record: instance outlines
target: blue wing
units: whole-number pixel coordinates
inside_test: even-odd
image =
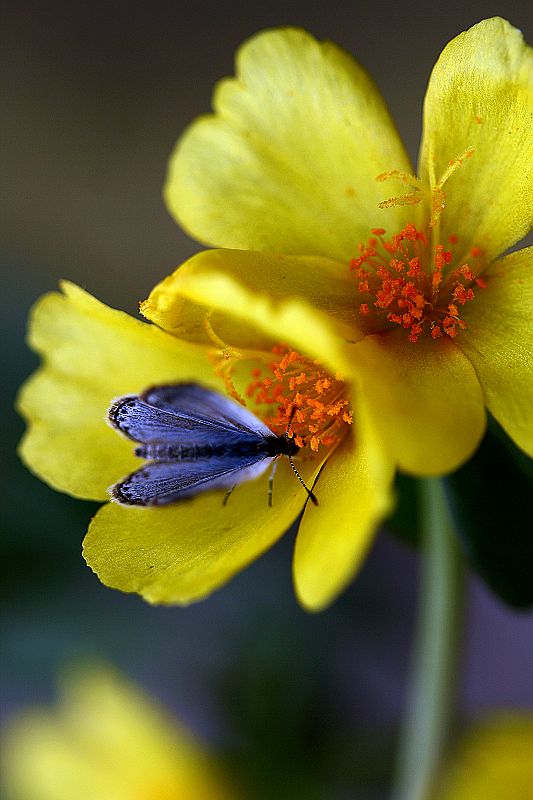
[[[109,489],[113,499],[122,505],[153,506],[163,505],[191,497],[204,491],[221,490],[229,490],[235,485],[259,476],[273,460],[271,457],[252,455],[245,457],[223,456],[189,462],[173,461],[160,461],[148,463]]]
[[[250,411],[240,404],[222,394],[193,383],[158,385],[150,387],[141,394],[140,398],[149,405],[162,410],[206,422],[212,425],[219,425],[226,429],[231,428],[238,430],[253,431],[264,436],[272,436],[272,431]]]
[[[188,446],[208,444],[212,446],[260,442],[273,436],[273,432],[248,410],[222,395],[194,384],[176,384],[152,387],[141,394],[118,398],[111,406],[108,412],[108,421],[116,428],[131,439],[140,443],[163,442]]]

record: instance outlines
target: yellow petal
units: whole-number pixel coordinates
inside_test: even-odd
[[[445,184],[446,207],[442,217],[443,241],[451,234],[457,235],[464,254],[473,246],[481,248],[489,261],[525,236],[533,225],[533,50],[524,43],[521,33],[502,18],[494,18],[482,21],[447,44],[434,69],[428,87],[424,110],[424,132],[419,169],[427,179],[434,171],[437,181],[448,168],[450,161],[459,157],[470,147],[474,151],[455,171]]]
[[[370,77],[348,54],[330,42],[320,43],[300,29],[282,29],[262,32],[245,43],[237,55],[237,77],[219,82],[213,101],[215,114],[198,119],[181,138],[171,159],[165,191],[167,205],[180,224],[196,238],[213,246],[327,255],[344,260],[353,256],[357,243],[368,239],[369,229],[378,226],[398,230],[402,225],[404,208],[378,209],[378,203],[385,199],[383,185],[375,182],[376,175],[395,168],[410,173],[408,158],[377,89]]]
[[[93,667],[70,675],[63,684],[61,702],[55,710],[31,710],[19,716],[7,728],[3,750],[4,786],[13,800],[136,800],[142,799],[177,800],[188,797],[198,800],[223,800],[233,796],[200,747],[182,727],[172,721],[144,694],[105,668]]]
[[[404,331],[400,330],[380,336],[369,336],[353,347],[354,368],[360,377],[359,402],[364,404],[370,423],[381,432],[392,456],[403,470],[414,475],[438,475],[454,470],[471,456],[483,435],[486,423],[482,391],[474,369],[462,352],[450,341],[442,339],[436,341],[423,337],[415,344],[408,341]]]
[[[313,489],[320,503],[317,507],[308,504],[297,537],[294,558],[294,578],[297,595],[303,606],[312,611],[319,611],[329,604],[346,586],[360,567],[378,526],[392,508],[391,485],[394,473],[393,464],[384,457],[383,449],[376,440],[373,431],[364,422],[362,413],[357,413],[354,435],[346,438],[328,459]]]
[[[446,771],[432,800],[504,800],[533,800],[533,717],[526,712],[508,712],[496,714],[476,724],[461,741]]]
[[[141,306],[142,314],[164,329],[196,341],[209,342],[203,322],[209,317],[214,333],[227,343],[242,348],[269,349],[272,343],[286,343],[300,349],[304,354],[318,358],[333,371],[348,374],[349,368],[344,353],[346,338],[357,339],[362,335],[350,323],[356,316],[351,304],[353,286],[348,267],[324,258],[279,256],[242,251],[212,250],[196,255],[155,288],[148,299]]]
[[[30,469],[55,488],[82,498],[100,500],[107,498],[106,488],[139,465],[139,460],[133,456],[133,445],[106,424],[106,412],[112,400],[119,395],[140,390],[153,383],[192,379],[214,384],[214,373],[201,349],[181,342],[156,328],[107,307],[76,286],[64,282],[63,293],[52,293],[40,299],[33,310],[29,336],[31,346],[43,356],[44,364],[22,388],[18,403],[19,409],[28,422],[28,428],[20,447],[21,456]]]
[[[467,333],[458,339],[457,343],[474,367],[482,387],[487,407],[513,440],[529,455],[533,457],[533,246],[514,253],[491,265],[484,274],[488,288],[476,291],[476,299],[463,309],[468,325]]]
[[[268,475],[236,487],[225,506],[221,492],[205,494],[188,501],[154,509],[131,509],[112,504],[103,507],[94,518],[84,542],[84,558],[103,583],[126,592],[136,592],[152,603],[185,604],[203,598],[223,584],[272,545],[289,527],[303,507],[307,496],[284,457],[279,463],[274,480],[272,508],[267,503]],[[302,478],[311,482],[318,466],[308,462],[301,465]]]

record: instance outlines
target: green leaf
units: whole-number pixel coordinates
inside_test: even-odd
[[[533,605],[533,527],[532,523],[533,473],[533,461],[515,446],[494,420],[490,419],[487,433],[475,456],[463,467],[445,479],[446,491],[455,521],[472,566],[498,596],[508,604],[517,608],[524,608]]]
[[[393,514],[385,524],[385,529],[402,542],[412,547],[417,547],[420,542],[420,520],[419,503],[420,489],[418,479],[397,472],[394,488],[396,499],[396,506]]]

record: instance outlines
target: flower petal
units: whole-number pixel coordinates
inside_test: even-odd
[[[350,581],[359,568],[379,524],[392,508],[391,486],[394,473],[393,463],[385,458],[383,449],[376,440],[372,429],[363,422],[363,413],[357,413],[355,436],[347,437],[331,455],[316,482],[315,491],[319,501],[319,507],[308,505],[298,532],[294,557],[294,578],[297,595],[303,606],[312,611],[319,611],[329,604]]]
[[[191,235],[208,244],[223,247],[328,255],[341,259],[350,259],[358,242],[367,240],[370,228],[380,226],[394,230],[401,228],[405,210],[397,207],[381,211],[376,207],[384,198],[382,184],[375,182],[376,175],[394,169],[411,172],[409,161],[378,90],[368,75],[348,54],[330,42],[320,43],[299,28],[262,32],[245,43],[237,55],[237,78],[220,81],[213,98],[215,114],[198,119],[180,139],[170,163],[164,197],[172,214]]]
[[[355,315],[350,300],[353,285],[348,268],[339,263],[320,257],[291,257],[242,251],[212,250],[197,254],[155,288],[146,302],[141,304],[141,312],[163,329],[194,341],[210,342],[203,325],[208,317],[216,335],[228,344],[241,348],[269,350],[272,343],[288,343],[298,348],[307,355],[318,358],[334,372],[348,373],[349,367],[344,354],[346,339],[355,340],[363,335],[354,328]]]
[[[136,592],[152,603],[185,604],[203,598],[223,584],[272,545],[289,527],[303,507],[306,495],[285,458],[280,460],[273,484],[273,506],[269,507],[267,501],[267,476],[238,486],[224,507],[221,493],[206,493],[188,501],[154,509],[131,509],[112,504],[103,507],[94,518],[84,542],[84,558],[105,585],[127,592]],[[302,463],[302,478],[312,481],[318,465]]]
[[[359,402],[367,409],[370,422],[381,432],[393,458],[401,469],[416,476],[443,474],[454,470],[470,456],[478,445],[485,430],[486,420],[482,391],[473,367],[458,348],[450,341],[442,339],[436,341],[423,337],[415,344],[408,341],[404,331],[400,330],[380,336],[369,336],[353,347],[354,367],[360,378]]]
[[[506,798],[517,800],[531,800],[533,781],[533,717],[529,709],[503,712],[495,712],[475,723],[461,739],[455,748],[448,764],[444,766],[437,785],[433,800],[499,800]]]
[[[144,798],[173,799],[187,797],[197,800],[226,800],[235,797],[214,763],[183,726],[171,720],[150,698],[107,668],[93,666],[70,674],[62,681],[60,703],[53,709],[31,709],[14,718],[3,732],[2,787],[12,800],[72,800]]]
[[[484,274],[488,288],[477,291],[475,301],[464,308],[468,329],[465,336],[461,336],[457,343],[475,369],[483,390],[487,407],[509,435],[529,456],[533,456],[533,246],[514,253],[491,265]]]
[[[423,145],[421,151],[420,170],[426,178],[434,172],[438,181],[453,160],[459,158],[468,149],[475,151],[454,172],[444,185],[447,198],[445,211],[442,217],[443,241],[450,235],[456,235],[465,255],[473,245],[482,249],[488,262],[526,235],[533,225],[533,50],[524,43],[521,33],[502,18],[492,18],[481,22],[451,41],[443,51],[432,73],[425,100]]]
[[[82,498],[100,500],[107,499],[106,488],[139,465],[131,444],[106,424],[106,411],[116,395],[139,391],[154,382],[194,379],[213,384],[215,376],[201,348],[181,342],[156,328],[107,307],[73,284],[63,283],[63,294],[51,293],[40,299],[33,310],[29,337],[31,346],[43,356],[45,363],[22,388],[18,402],[19,410],[29,423],[20,447],[20,455],[30,469],[55,488]]]

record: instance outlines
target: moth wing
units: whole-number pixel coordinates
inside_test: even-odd
[[[119,398],[113,402],[108,412],[108,419],[110,424],[132,440],[145,444],[159,442],[186,447],[209,445],[213,447],[222,446],[230,447],[234,444],[255,443],[263,441],[264,435],[252,430],[221,425],[218,421],[213,423],[210,420],[191,416],[186,412],[180,413],[159,408],[144,400],[142,396],[132,395]]]
[[[272,458],[252,456],[238,458],[225,456],[199,460],[191,462],[169,461],[150,462],[131,474],[122,481],[110,488],[111,498],[122,505],[153,506],[165,505],[183,499],[190,498],[201,492],[221,489],[228,490],[237,484],[257,477],[265,471]]]
[[[272,431],[250,411],[242,405],[220,393],[194,383],[154,385],[141,394],[141,399],[155,408],[200,420],[204,420],[210,424],[246,431],[252,431],[260,436],[269,437],[273,435]]]

